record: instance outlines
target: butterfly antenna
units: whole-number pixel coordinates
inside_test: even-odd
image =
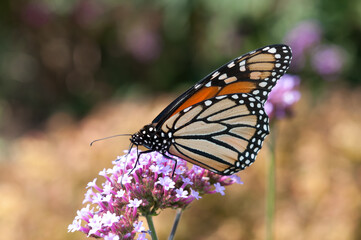
[[[133,134],[116,134],[118,135],[114,135],[98,139],[94,140],[90,143],[90,146],[92,146],[95,142],[103,140],[112,138],[122,136],[130,136]]]

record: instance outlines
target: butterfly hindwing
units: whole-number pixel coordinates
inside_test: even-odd
[[[247,93],[252,95],[263,104],[267,99],[269,93],[276,83],[279,78],[285,73],[289,66],[292,56],[291,50],[287,45],[272,45],[264,47],[248,53],[229,62],[213,72],[200,81],[175,100],[156,117],[152,122],[159,127],[171,116],[191,106],[203,101],[219,96],[241,93]]]
[[[173,143],[169,149],[169,153],[180,157],[190,162],[220,174],[225,175],[230,175],[252,164],[263,143],[264,138],[269,133],[268,124],[268,118],[264,111],[262,103],[251,95],[246,93],[242,94],[223,95],[200,102],[180,111],[164,122],[162,130],[171,134],[173,139]]]

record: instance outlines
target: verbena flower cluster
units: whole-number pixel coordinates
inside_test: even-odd
[[[101,184],[97,184],[97,179],[95,179],[87,185],[87,190],[83,203],[87,203],[86,207],[79,210],[73,222],[68,228],[69,232],[80,231],[91,237],[100,237],[106,240],[133,239],[137,237],[138,240],[146,239],[147,232],[139,218],[141,215],[145,216],[149,215],[153,216],[159,214],[161,209],[170,208],[175,209],[179,208],[183,209],[187,207],[192,201],[200,199],[203,195],[217,193],[224,195],[225,186],[235,183],[242,184],[240,179],[237,175],[229,176],[222,176],[209,171],[194,165],[189,169],[185,160],[173,157],[178,162],[172,178],[175,162],[156,152],[141,154],[138,164],[132,172],[138,153],[136,149],[132,149],[128,154],[117,158],[113,163],[114,167],[110,169],[104,169],[98,174],[105,178],[105,182]]]
[[[275,118],[280,119],[285,117],[291,114],[292,107],[295,103],[299,101],[301,95],[298,89],[300,83],[300,79],[298,76],[287,74],[285,74],[278,82],[270,93],[267,101],[265,104],[265,110],[271,120]]]

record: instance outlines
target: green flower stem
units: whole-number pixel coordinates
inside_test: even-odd
[[[270,144],[270,159],[268,169],[267,193],[266,196],[266,240],[272,240],[274,237],[274,226],[275,204],[275,192],[276,188],[275,183],[275,155],[276,135],[277,131],[276,130],[275,124],[271,124],[272,133],[269,135],[271,135]]]
[[[179,221],[183,211],[181,210],[183,209],[178,208],[180,209],[177,209],[176,217],[175,218],[171,233],[168,239],[169,240],[173,240],[178,226]]]
[[[145,215],[148,225],[150,232],[150,234],[152,238],[152,240],[158,240],[155,229],[152,217],[152,215]]]

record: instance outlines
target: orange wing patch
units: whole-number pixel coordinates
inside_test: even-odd
[[[215,97],[219,91],[219,87],[206,87],[201,89],[184,102],[171,116],[172,116],[181,111],[195,104],[205,100],[208,99]]]
[[[245,82],[234,82],[225,86],[223,88],[215,86],[202,88],[202,89],[197,92],[181,105],[172,115],[172,116],[181,111],[199,102],[203,101],[219,96],[238,93],[248,93],[255,89],[257,85],[253,82],[247,81],[243,81]],[[261,77],[267,73],[263,72],[259,72]]]
[[[255,89],[256,85],[254,82],[247,81],[243,81],[241,82],[236,82],[229,84],[222,88],[220,92],[216,95],[218,96],[231,94],[238,93],[248,93],[251,91]]]

